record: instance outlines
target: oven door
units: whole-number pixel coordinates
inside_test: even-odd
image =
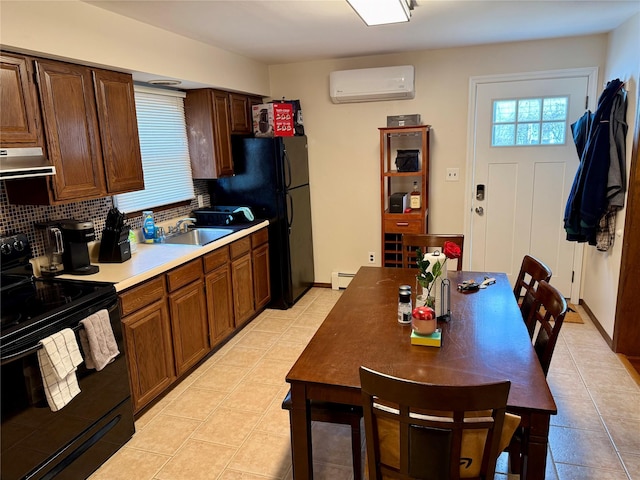
[[[24,339],[25,348],[17,353],[2,358],[1,375],[1,478],[5,480],[18,479],[73,479],[86,478],[126,442],[130,439],[134,431],[133,416],[117,297],[114,295],[93,304],[89,310],[70,312],[62,319],[55,319],[56,329],[77,327],[79,321],[92,313],[105,308],[109,311],[111,323],[120,352],[116,359],[99,372],[86,369],[83,361],[76,372],[81,392],[67,406],[53,413],[46,402],[37,358],[38,338]]]

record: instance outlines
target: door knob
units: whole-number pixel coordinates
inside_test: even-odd
[[[481,216],[484,214],[484,210],[482,206],[478,206],[480,207],[476,207],[475,210],[476,213]]]

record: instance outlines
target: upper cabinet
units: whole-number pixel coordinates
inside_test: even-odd
[[[185,100],[185,114],[192,169],[192,175],[194,179],[212,179],[234,175],[234,169],[231,148],[231,134],[252,134],[251,106],[262,102],[260,97],[251,96],[210,89],[188,90]]]
[[[11,203],[24,204],[54,204],[102,197],[108,195],[143,189],[144,185],[133,91],[133,83],[131,75],[86,67],[62,62],[22,57],[27,72],[31,66],[35,69],[48,158],[56,168],[56,176],[12,180],[6,182],[8,198]],[[11,102],[6,98],[3,84],[2,109]],[[6,75],[3,62],[3,83]],[[3,138],[2,147],[9,146]]]
[[[100,197],[106,195],[106,186],[102,153],[100,146],[98,123],[91,70],[86,67],[58,62],[43,61],[37,60],[36,65],[47,143],[48,158],[56,168],[56,174],[53,178],[54,199],[59,201]]]
[[[43,141],[36,89],[33,79],[33,64],[23,56],[16,56],[3,53],[0,56],[0,102],[2,113],[0,117],[0,144],[4,147],[32,147],[43,146]]]
[[[93,73],[102,150],[108,194],[115,194],[144,189],[144,182],[136,113],[133,84],[131,75],[122,73],[94,69]]]

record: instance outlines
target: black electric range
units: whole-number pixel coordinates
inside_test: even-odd
[[[0,285],[1,429],[1,479],[86,478],[132,437],[134,431],[133,414],[117,296],[114,286],[108,283],[51,278],[35,279],[30,262],[31,250],[25,235],[19,234],[0,239],[1,268]],[[41,340],[67,327],[78,334],[80,320],[103,309],[107,311],[120,354],[101,371],[86,368],[84,361],[75,372],[81,392],[63,408],[55,412],[50,409],[46,401],[37,355]]]

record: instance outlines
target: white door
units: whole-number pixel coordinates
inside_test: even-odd
[[[518,273],[524,254],[530,254],[544,261],[553,270],[552,282],[566,297],[572,296],[575,243],[567,242],[563,224],[564,208],[579,162],[571,131],[570,125],[584,114],[589,84],[596,76],[585,73],[570,77],[526,79],[477,83],[475,93],[472,192],[469,230],[471,238],[470,266],[472,270],[506,272],[512,285]]]

